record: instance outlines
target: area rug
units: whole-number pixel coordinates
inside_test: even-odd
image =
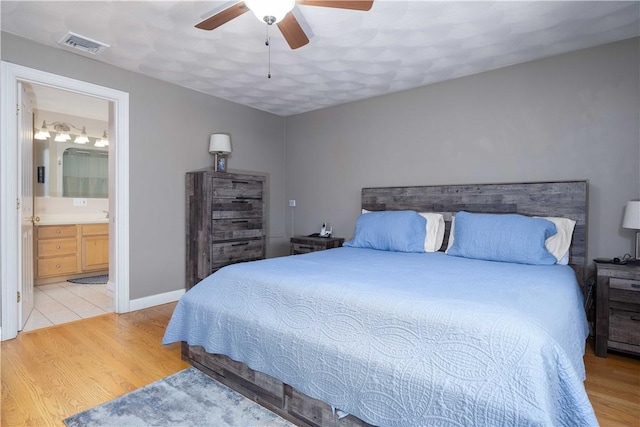
[[[63,421],[68,427],[91,426],[218,426],[259,426],[288,427],[294,425],[211,378],[197,369],[191,367],[96,407],[72,416]]]
[[[107,275],[96,275],[98,276],[94,276],[74,279],[68,279],[67,281],[71,283],[80,284],[107,284],[109,276]]]

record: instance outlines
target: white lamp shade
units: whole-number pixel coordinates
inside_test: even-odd
[[[274,24],[280,21],[285,17],[287,13],[291,11],[295,5],[295,0],[273,0],[269,1],[261,0],[245,0],[246,5],[260,21],[264,22],[264,18],[270,16],[275,18]]]
[[[231,153],[231,147],[230,136],[226,134],[212,134],[210,138],[209,151],[211,153]]]
[[[640,229],[640,200],[632,200],[627,203],[622,227],[626,228],[633,229]]]

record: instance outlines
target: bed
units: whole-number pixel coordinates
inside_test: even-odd
[[[375,425],[396,426],[445,425],[598,425],[583,385],[585,374],[582,358],[588,330],[580,285],[584,278],[586,235],[587,181],[542,183],[368,188],[362,190],[363,215],[357,221],[355,242],[359,236],[359,224],[395,211],[435,212],[442,215],[445,231],[435,253],[388,251],[356,246],[227,266],[210,276],[186,293],[178,304],[163,339],[164,344],[181,341],[183,358],[218,380],[296,424],[301,425]],[[457,220],[456,245],[464,243],[465,217],[460,212],[470,212],[471,221],[494,213],[569,218],[574,222],[567,264],[537,265],[490,261],[446,254],[453,215]]]

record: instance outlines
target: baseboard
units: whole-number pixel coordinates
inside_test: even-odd
[[[185,292],[185,289],[178,290],[154,295],[133,300],[130,300],[130,311],[135,311],[155,306],[173,302],[178,301]]]

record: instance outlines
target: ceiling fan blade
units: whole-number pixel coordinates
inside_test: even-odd
[[[348,9],[355,10],[366,11],[370,10],[373,4],[373,0],[295,0],[298,4],[306,6],[318,6],[334,8]]]
[[[291,49],[296,49],[309,43],[309,39],[293,14],[290,11],[277,25]]]
[[[241,1],[217,13],[197,24],[195,27],[200,29],[207,30],[212,30],[249,11],[249,9],[243,1]]]

